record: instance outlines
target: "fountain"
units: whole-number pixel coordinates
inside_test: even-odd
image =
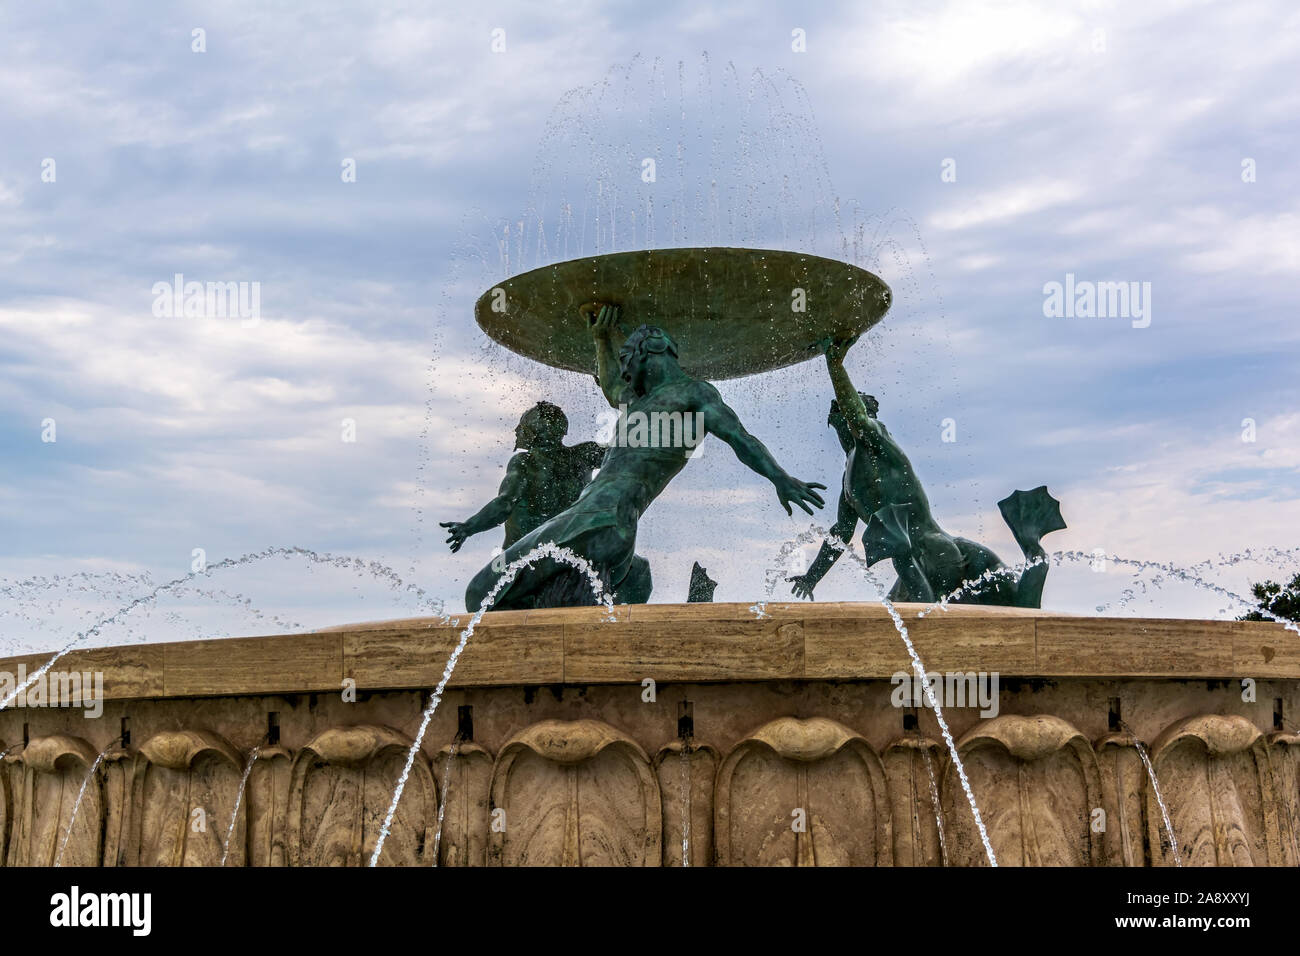
[[[119,608],[75,629],[52,656],[0,660],[0,671],[28,666],[29,679],[0,699],[0,742],[2,819],[0,862],[60,865],[66,853],[114,865],[659,865],[847,865],[909,866],[1300,864],[1300,738],[1284,722],[1300,705],[1300,628],[1294,623],[1064,615],[1038,608],[1043,574],[1093,559],[1080,551],[1042,552],[1037,538],[1064,526],[1045,487],[998,503],[1026,556],[1015,566],[988,559],[972,542],[929,530],[912,493],[843,502],[868,529],[859,547],[850,529],[811,527],[782,544],[761,592],[730,603],[703,600],[730,583],[711,557],[684,604],[649,604],[649,579],[634,579],[636,520],[688,461],[684,416],[698,414],[789,507],[820,508],[819,484],[790,477],[707,381],[729,380],[740,394],[775,376],[794,394],[834,392],[851,457],[887,433],[843,369],[844,352],[899,305],[877,270],[899,264],[898,296],[916,306],[920,284],[901,247],[922,245],[916,225],[894,213],[868,224],[832,195],[801,90],[784,102],[769,76],[745,84],[705,62],[704,98],[736,93],[738,108],[711,110],[743,146],[730,177],[713,162],[723,132],[693,128],[662,64],[652,65],[648,123],[674,131],[675,153],[711,156],[658,193],[622,182],[591,136],[619,94],[617,83],[575,93],[549,124],[528,213],[466,256],[492,268],[473,313],[492,350],[531,386],[557,368],[620,412],[619,440],[590,484],[575,480],[592,461],[568,445],[542,463],[569,462],[564,495],[534,492],[508,520],[506,547],[469,587],[465,624],[385,565],[279,546],[225,560],[165,583],[127,575],[111,582]],[[368,574],[415,601],[425,616],[228,640],[89,644],[107,628],[213,575],[276,557]],[[794,551],[808,545],[851,559],[867,589],[852,603],[776,601]],[[97,722],[19,696],[58,665],[104,674],[104,716]],[[546,150],[571,139],[595,168],[579,170],[593,202],[553,204],[549,182],[568,168]],[[1254,606],[1209,578],[1210,568],[1109,557],[1114,564]],[[950,691],[988,672],[1001,680],[991,715]],[[899,676],[922,681],[924,703],[900,725],[892,692]],[[669,443],[628,444],[638,412],[667,417]],[[220,808],[221,832],[185,843],[194,811]],[[674,735],[668,688],[703,718]],[[884,559],[909,581],[892,591],[875,574]],[[456,545],[491,521],[450,522]],[[799,474],[825,477],[840,463],[799,461]],[[4,586],[17,599],[64,582]],[[428,753],[450,742],[440,784]],[[440,475],[425,449],[416,484]],[[202,588],[204,598],[246,605],[241,596]],[[477,713],[474,733],[463,733],[456,708]],[[256,623],[293,631],[291,620],[255,614]],[[826,357],[830,383],[800,363]],[[934,569],[951,544],[963,560]]]
[[[1084,552],[1029,553],[1022,565],[989,565],[966,580],[944,582],[925,603],[898,600],[877,578],[872,565],[910,554],[909,515],[873,513],[860,553],[841,533],[814,525],[780,546],[757,603],[615,604],[618,557],[581,533],[559,541],[545,533],[575,510],[591,526],[593,491],[536,518],[491,566],[465,626],[428,601],[436,616],[256,639],[84,648],[89,637],[199,575],[153,585],[68,641],[0,704],[0,739],[22,726],[35,737],[0,753],[2,771],[30,781],[0,794],[40,793],[69,775],[68,753],[86,763],[53,863],[67,852],[91,781],[102,775],[100,843],[78,851],[125,863],[159,863],[166,841],[124,821],[178,819],[209,803],[230,810],[221,840],[185,851],[198,861],[225,866],[242,831],[239,858],[252,865],[302,864],[659,865],[680,851],[681,864],[1092,865],[1187,864],[1179,834],[1207,812],[1261,838],[1247,847],[1214,833],[1197,843],[1196,860],[1293,865],[1300,861],[1294,770],[1300,738],[1282,729],[1280,716],[1300,705],[1300,627],[1286,620],[1266,623],[1080,618],[1023,607],[966,604],[1034,571],[1092,560]],[[479,301],[478,320],[491,337],[521,354],[572,371],[593,372],[629,415],[643,395],[621,391],[609,364],[616,352],[629,383],[657,362],[671,388],[706,389],[698,377],[759,375],[822,355],[880,322],[892,296],[879,278],[857,267],[800,253],[708,247],[619,253],[542,267],[492,286]],[[59,664],[104,673],[104,717],[144,735],[135,760],[105,763],[107,751],[66,733],[58,712],[16,706],[21,690]],[[776,603],[773,596],[796,551],[811,545],[851,558],[872,600],[843,604]],[[633,530],[620,497],[660,466],[669,480],[691,458],[672,446],[628,447],[621,466],[608,455],[601,468],[616,527]],[[707,740],[686,731],[665,744],[657,688],[667,681],[710,715]],[[932,673],[997,673],[1003,688],[989,717],[927,679]],[[5,860],[31,862],[46,804],[14,802]],[[926,706],[898,739],[885,702],[900,672],[920,681]],[[791,501],[812,511],[820,496],[785,474],[756,441],[736,446]],[[1108,555],[1109,561],[1252,604],[1193,569]],[[276,547],[208,566],[204,575],[277,556],[354,567],[357,561]],[[1124,698],[1133,729],[1107,734],[1110,719],[1088,702]],[[440,705],[447,699],[478,711],[477,739],[466,738]],[[440,792],[424,750],[426,739],[451,740]],[[263,719],[272,731],[244,757],[230,744]],[[668,795],[681,804],[680,846],[669,850]],[[1198,766],[1219,760],[1227,781],[1205,790]],[[464,813],[447,820],[453,760]],[[198,727],[187,729],[197,698],[217,696]],[[428,600],[389,569],[376,567],[394,589]],[[790,310],[791,287],[803,293],[806,311]],[[1060,526],[1059,511],[1038,522],[1039,531]],[[1098,832],[1089,826],[1096,810],[1112,823]],[[708,772],[713,786],[697,789],[694,775]],[[1027,827],[1041,835],[1032,845],[1017,837]],[[650,318],[664,330],[635,328]]]
[[[146,589],[78,633],[0,702],[0,739],[24,738],[0,753],[0,771],[23,782],[3,789],[8,863],[34,862],[53,802],[25,795],[77,789],[52,864],[69,852],[78,814],[93,804],[102,825],[77,831],[78,853],[130,865],[185,860],[209,863],[392,865],[659,865],[680,854],[681,865],[1144,865],[1190,861],[1300,864],[1295,766],[1300,742],[1280,721],[1300,704],[1300,628],[1296,624],[1071,617],[1040,610],[1007,584],[1094,556],[1041,550],[1037,537],[1064,525],[1044,488],[1002,501],[1010,527],[1032,526],[1023,564],[986,563],[953,580],[932,570],[947,535],[925,544],[906,495],[870,509],[860,555],[844,530],[812,526],[781,545],[757,602],[658,604],[622,601],[639,515],[693,456],[677,444],[627,442],[633,414],[701,414],[750,468],[772,482],[786,507],[820,508],[819,485],[791,478],[703,379],[763,375],[824,355],[842,408],[853,401],[839,362],[845,349],[886,315],[891,290],[866,269],[805,253],[723,247],[685,247],[613,253],[542,266],[492,285],[479,300],[475,316],[490,338],[525,357],[574,372],[593,373],[624,425],[591,484],[542,513],[543,495],[528,500],[529,521],[471,585],[465,626],[381,564],[368,569],[402,593],[414,594],[435,616],[252,639],[85,648],[103,628],[202,576],[276,557],[357,568],[359,562],[295,548],[267,548]],[[133,760],[118,760],[73,733],[60,711],[36,709],[18,695],[58,664],[104,674],[104,719],[143,737]],[[861,603],[778,603],[773,596],[796,550],[811,545],[851,559],[869,590]],[[223,834],[172,853],[160,827],[212,805],[225,808]],[[657,700],[667,682],[709,715],[707,737],[664,741],[670,717]],[[987,671],[1002,681],[991,716],[928,678],[935,673],[977,676]],[[1108,561],[1251,604],[1195,569],[1110,556]],[[899,673],[921,682],[925,705],[899,739],[887,703]],[[874,564],[919,568],[902,597],[877,580]],[[479,713],[475,739],[465,737],[440,705],[446,700]],[[451,740],[440,791],[424,743]],[[1092,701],[1126,700],[1125,734]],[[1205,815],[1235,823],[1198,838],[1190,834]],[[876,428],[865,399],[852,428]],[[454,760],[459,811],[447,819]],[[1219,782],[1204,788],[1206,760],[1217,761]],[[243,757],[229,740],[264,739]],[[680,824],[680,846],[665,839]]]

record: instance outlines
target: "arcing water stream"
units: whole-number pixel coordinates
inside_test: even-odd
[[[598,573],[590,563],[566,548],[550,543],[545,543],[506,565],[461,635],[447,662],[440,680],[431,695],[392,797],[368,865],[372,867],[377,865],[392,825],[398,805],[427,730],[458,661],[483,615],[490,609],[503,590],[510,586],[520,571],[542,558],[548,558],[569,565],[586,576],[597,602],[606,609],[607,619],[613,620],[613,603]]]
[[[917,680],[923,686],[926,700],[934,714],[973,816],[989,864],[993,867],[999,865],[958,750],[923,664],[916,650],[904,621],[864,558],[824,529],[815,526],[782,545],[777,561],[777,569],[768,571],[765,599],[752,607],[758,617],[766,616],[765,604],[770,600],[778,579],[788,564],[790,555],[795,548],[811,542],[831,542],[833,547],[843,548],[843,553],[853,560],[875,593],[877,602],[885,608],[906,648]]]
[[[1125,728],[1133,739],[1134,746],[1143,764],[1151,784],[1152,793],[1156,800],[1160,811],[1165,831],[1170,842],[1171,851],[1175,861],[1175,865],[1182,868],[1183,864],[1178,843],[1172,824],[1168,808],[1164,800],[1155,771],[1145,746],[1126,726]]]
[[[76,819],[88,786],[94,778],[107,753],[118,742],[116,739],[109,747],[96,756],[84,778],[70,813],[68,822],[54,862],[54,867],[59,867],[70,838]]]
[[[25,682],[18,686],[0,701],[0,710],[10,706],[15,699],[45,674],[57,661],[92,637],[137,609],[153,603],[161,595],[185,586],[197,578],[219,571],[249,565],[277,556],[285,558],[300,557],[311,562],[359,571],[367,571],[373,576],[387,581],[392,588],[405,590],[427,605],[433,614],[446,620],[441,601],[430,601],[424,589],[404,582],[392,569],[381,563],[325,553],[317,553],[301,547],[273,547],[234,558],[224,559],[167,582],[153,586],[148,592],[135,598],[108,615],[100,618],[90,627],[80,632],[60,648],[42,665],[30,674]]]
[[[249,755],[240,780],[230,821],[223,840],[223,849],[220,866],[225,867],[228,856],[231,841],[236,825],[241,804],[254,764],[260,752],[260,747],[254,747]]]

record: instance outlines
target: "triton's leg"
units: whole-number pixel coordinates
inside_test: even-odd
[[[599,597],[593,590],[589,576],[566,562],[546,558],[537,562],[537,573],[526,585],[532,601],[526,606],[535,608],[593,606],[599,604]],[[635,542],[634,536],[628,536],[615,527],[601,527],[565,541],[564,547],[585,559],[596,572],[600,580],[602,593],[609,593],[615,601],[620,600],[611,581],[611,569],[623,567]],[[645,567],[646,585],[648,590],[648,563]]]
[[[544,525],[509,546],[471,579],[466,592],[466,608],[472,614],[479,609],[504,573],[503,569],[536,549],[542,542]],[[536,592],[557,569],[551,561],[542,560],[535,563],[532,567],[526,566],[520,568],[511,582],[498,593],[492,603],[490,610],[516,610],[536,608]]]
[[[1015,604],[1016,583],[999,574],[991,580],[972,586],[953,599],[953,603],[964,604],[1011,606]],[[978,580],[987,571],[998,571],[1004,568],[1004,564],[992,550],[969,539],[958,537],[953,539],[963,557],[962,583]]]
[[[907,555],[893,559],[893,565],[898,576],[898,583],[894,589],[898,596],[895,600],[914,602],[933,603],[936,599],[934,590],[921,568],[913,557]]]
[[[881,507],[867,520],[862,539],[867,564],[872,565],[882,560],[907,556],[912,551],[912,543],[908,529],[908,509],[903,504]]]
[[[501,569],[523,554],[511,547],[474,575],[467,587],[465,600],[467,612],[477,612],[502,576]],[[493,601],[490,610],[519,610],[533,607],[527,594],[532,590],[530,579],[536,577],[539,569],[525,567],[519,570],[512,582],[499,592]]]
[[[466,608],[469,613],[475,613],[482,607],[484,602],[501,575],[490,563],[473,577],[467,587],[465,598]],[[492,605],[492,609],[514,609],[508,604],[507,595],[500,594]]]
[[[652,589],[652,579],[649,561],[637,554],[632,560],[629,570],[613,595],[615,603],[624,604],[643,604],[648,602]]]
[[[544,582],[537,590],[531,607],[542,608],[593,606],[599,602],[586,575],[566,563],[554,561],[548,558],[538,563]]]
[[[932,589],[914,555],[912,541],[908,531],[908,509],[902,505],[885,506],[874,512],[867,523],[862,537],[866,560],[869,565],[885,559],[892,559],[899,580],[891,592],[891,600],[918,601],[932,602],[934,598]]]

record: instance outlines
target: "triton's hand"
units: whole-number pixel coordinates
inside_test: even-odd
[[[774,483],[780,503],[786,510],[788,515],[792,515],[791,502],[802,508],[807,514],[812,515],[813,511],[809,504],[813,504],[819,509],[824,507],[824,500],[814,489],[826,490],[826,486],[819,483],[805,483],[787,475],[779,477]]]
[[[585,304],[578,310],[588,321],[593,338],[597,340],[608,339],[612,332],[617,330],[621,311],[620,306],[595,302]]]
[[[449,535],[446,541],[453,553],[457,552],[463,544],[473,533],[468,527],[466,523],[458,522],[443,522],[439,526],[449,530]]]
[[[825,353],[828,361],[837,363],[842,362],[848,351],[857,341],[860,335],[855,335],[847,339],[829,339],[823,340]]]
[[[813,593],[816,583],[810,579],[809,574],[805,574],[786,578],[786,581],[793,583],[792,592],[795,596],[809,600],[814,600]]]

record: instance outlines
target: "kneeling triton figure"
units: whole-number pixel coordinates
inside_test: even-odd
[[[855,390],[843,364],[844,355],[856,339],[829,343],[826,350],[827,365],[835,394],[827,419],[847,454],[837,520],[830,534],[842,544],[826,541],[806,573],[790,578],[795,595],[811,599],[816,586],[848,545],[860,520],[866,523],[862,542],[869,565],[890,558],[899,577],[888,597],[894,601],[931,603],[959,589],[964,583],[1006,566],[991,549],[968,539],[951,536],[939,526],[908,457],[877,417],[877,399]],[[1039,539],[1046,534],[1066,527],[1057,502],[1043,485],[1028,492],[1017,490],[998,505],[1028,561],[1046,559]],[[1002,574],[956,598],[954,602],[1039,608],[1048,568],[1044,562],[1025,569],[1015,581]]]
[[[607,591],[620,603],[644,602],[650,594],[649,568],[635,554],[637,526],[641,515],[688,462],[692,448],[656,443],[616,444],[607,451],[597,475],[583,490],[577,501],[509,546],[503,555],[476,574],[467,588],[466,605],[471,612],[478,610],[509,564],[547,542],[566,547],[595,567]],[[597,359],[597,380],[609,404],[626,416],[699,415],[705,431],[725,441],[745,465],[772,482],[788,515],[794,503],[810,514],[825,503],[816,492],[826,486],[799,481],[785,472],[760,441],[749,433],[712,384],[692,378],[679,366],[677,346],[664,330],[645,324],[636,329],[616,352],[613,340],[619,316],[618,306],[601,305],[591,324]],[[494,599],[494,610],[587,605],[597,603],[586,577],[567,564],[545,556],[522,568]]]

